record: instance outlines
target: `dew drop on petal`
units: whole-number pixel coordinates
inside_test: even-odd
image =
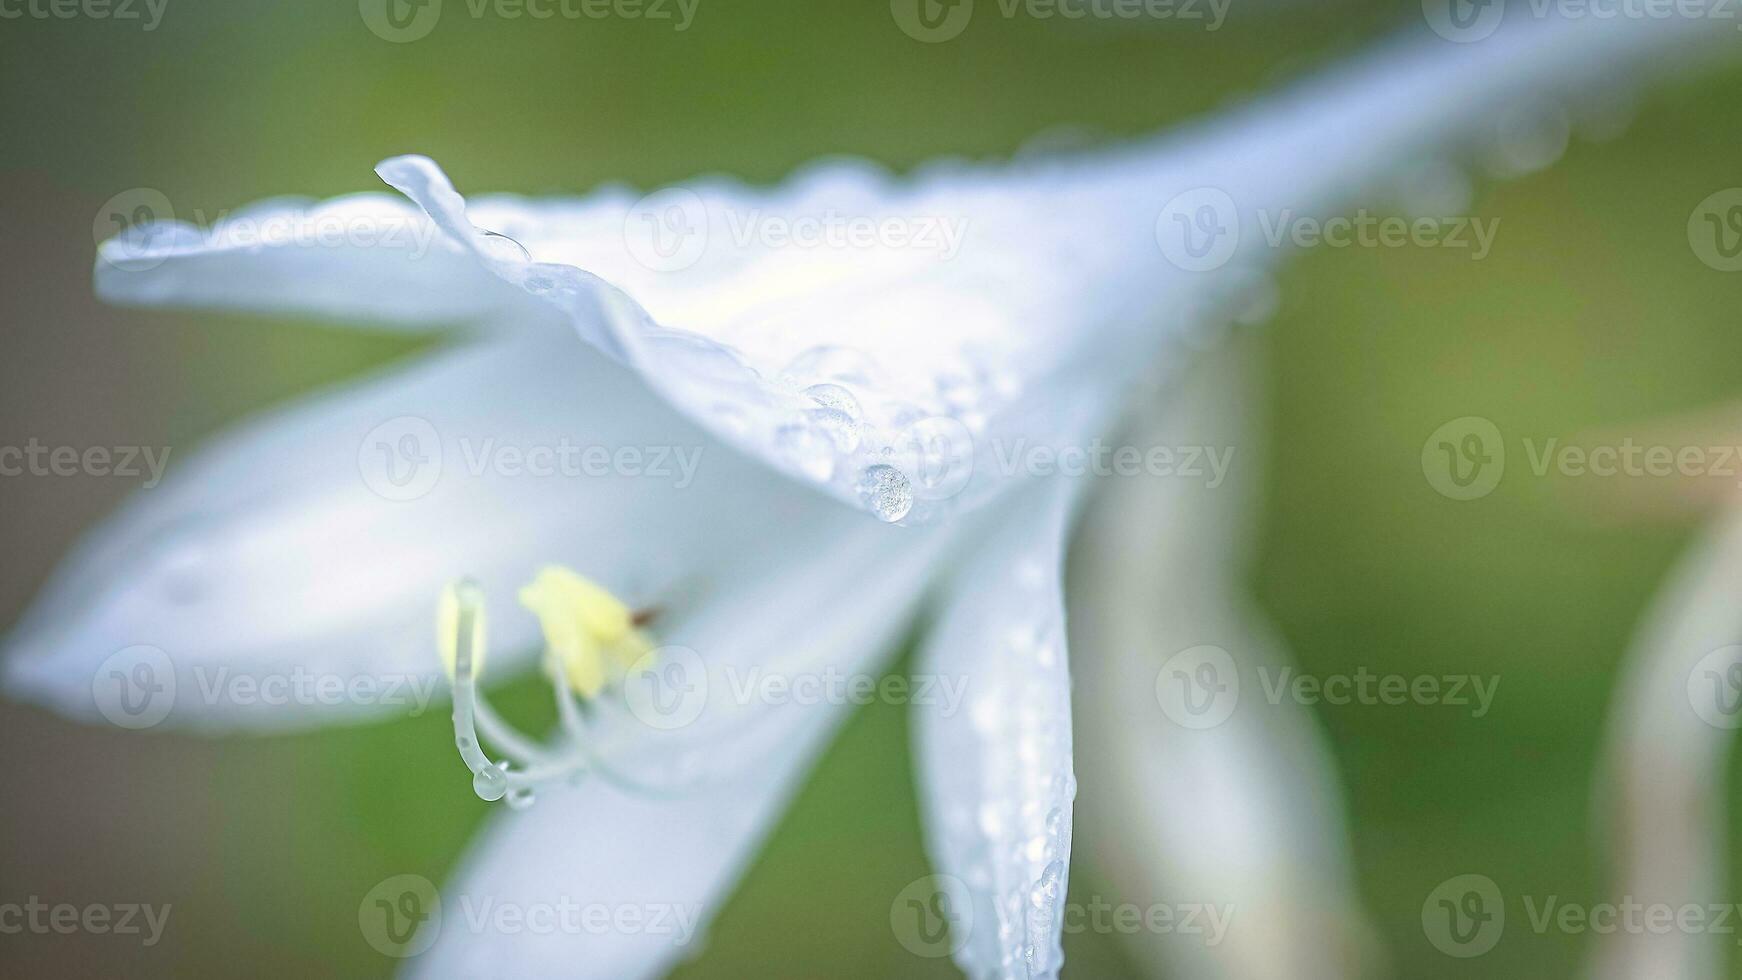
[[[844,454],[850,453],[857,449],[861,438],[859,425],[852,415],[834,408],[816,408],[805,412],[807,420],[817,429],[823,432],[832,442],[837,452]]]
[[[526,263],[531,261],[531,256],[527,249],[517,241],[505,235],[489,231],[485,231],[480,234],[478,241],[480,248],[490,257],[500,261]]]
[[[502,799],[507,792],[508,783],[506,774],[499,767],[488,765],[474,774],[473,787],[475,792],[481,799],[490,802]]]
[[[849,390],[839,385],[828,383],[810,385],[803,392],[822,407],[839,411],[856,420],[861,416],[859,402]]]
[[[911,511],[914,500],[914,495],[910,480],[899,470],[883,463],[866,468],[857,486],[861,497],[878,518],[886,522],[895,522],[901,520]]]

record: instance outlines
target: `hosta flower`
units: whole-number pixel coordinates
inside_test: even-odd
[[[873,676],[925,610],[920,675],[966,679],[966,703],[914,703],[928,847],[937,870],[960,884],[953,955],[975,977],[1057,974],[1075,792],[1062,563],[1087,480],[1045,475],[1030,449],[1054,460],[1111,436],[1138,384],[1176,372],[1216,323],[1262,315],[1271,220],[1321,218],[1433,172],[1467,145],[1516,167],[1540,165],[1592,89],[1687,33],[1683,25],[1593,22],[1513,25],[1478,43],[1396,45],[1289,95],[1145,144],[1005,165],[941,164],[903,178],[851,163],[820,164],[767,191],[712,177],[643,198],[616,188],[579,199],[463,198],[430,159],[398,156],[377,169],[410,203],[374,193],[325,202],[270,200],[206,229],[148,224],[102,246],[96,286],[113,301],[305,314],[454,336],[445,348],[390,376],[322,394],[236,431],[115,517],[74,555],[12,639],[11,689],[86,718],[119,650],[158,650],[184,692],[218,669],[244,675],[293,669],[350,679],[451,671],[458,748],[480,796],[516,804],[474,849],[454,888],[526,903],[572,899],[717,908],[846,707],[730,696],[735,677]],[[450,928],[417,963],[436,974],[645,976],[684,952],[669,934],[488,934]],[[174,698],[168,721],[215,730],[285,728],[364,716],[188,696]],[[548,740],[512,730],[478,687],[536,664],[548,674],[563,724]],[[1241,877],[1231,894],[1264,894],[1268,952],[1241,963],[1253,972],[1341,972],[1344,958],[1293,967],[1274,950],[1312,929],[1283,924],[1319,856],[1279,887]],[[316,244],[253,234],[262,225],[324,222],[352,229],[437,228],[439,236],[376,234]],[[1290,733],[1244,728],[1209,747],[1223,760],[1266,758]],[[1130,829],[1150,835],[1195,801],[1132,793]],[[1271,804],[1263,787],[1228,780],[1211,804],[1230,817]],[[1152,739],[1143,699],[1110,698],[1103,723]],[[1334,865],[1336,817],[1325,807],[1298,833]],[[1183,857],[1173,867],[1214,876],[1185,840],[1136,843]],[[1098,651],[1159,660],[1172,650]]]

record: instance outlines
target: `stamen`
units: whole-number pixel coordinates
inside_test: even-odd
[[[476,688],[485,650],[483,594],[476,584],[466,579],[444,590],[438,611],[439,649],[454,685],[454,725],[456,745],[473,778],[473,790],[486,802],[504,799],[516,810],[532,805],[536,786],[574,779],[590,771],[633,789],[634,785],[609,769],[593,750],[585,712],[575,695],[593,698],[654,646],[640,628],[655,617],[652,611],[634,613],[612,594],[568,569],[551,566],[520,592],[521,603],[538,615],[546,638],[546,671],[553,685],[566,743],[553,749],[519,732],[496,713]],[[509,756],[493,764],[479,745],[478,729]]]

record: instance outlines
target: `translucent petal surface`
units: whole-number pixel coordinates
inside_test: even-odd
[[[842,531],[885,530],[731,452],[650,394],[632,375],[566,336],[455,348],[408,369],[321,394],[244,426],[185,462],[173,457],[163,485],[141,492],[69,557],[25,621],[8,639],[7,679],[14,689],[77,716],[96,717],[115,654],[141,645],[163,651],[176,679],[168,721],[216,727],[282,727],[412,711],[411,692],[446,694],[433,633],[436,597],[445,583],[469,574],[488,586],[494,674],[509,676],[536,650],[536,620],[516,605],[514,594],[543,563],[558,562],[582,571],[639,608],[660,607],[669,632],[726,584],[763,577],[794,549],[827,551]],[[288,682],[334,686],[369,678],[397,678],[399,697],[297,694],[282,703],[234,694],[233,683]]]
[[[1071,846],[1072,802],[1076,791],[1071,752],[1072,736],[1061,583],[1072,484],[1062,482],[1036,487],[1024,495],[993,535],[958,572],[945,597],[946,607],[920,659],[920,677],[965,685],[966,698],[955,711],[947,700],[913,706],[913,721],[928,848],[938,872],[954,880],[945,891],[968,898],[969,908],[951,910],[952,948],[957,964],[971,977],[1055,977],[1063,963],[1060,942]]]
[[[723,179],[703,179],[640,199],[615,188],[585,200],[482,199],[470,210],[432,162],[415,156],[385,161],[380,174],[430,213],[449,247],[504,283],[559,309],[581,335],[629,365],[699,423],[792,476],[888,520],[913,520],[986,499],[1008,476],[992,463],[1000,446],[1080,442],[1084,425],[1106,424],[1133,373],[1153,360],[1161,342],[1241,305],[1254,268],[1274,262],[1284,246],[1265,232],[1273,222],[1327,214],[1438,159],[1453,145],[1507,151],[1538,121],[1563,117],[1570,103],[1699,28],[1688,22],[1511,20],[1479,44],[1452,44],[1441,38],[1394,46],[1288,94],[1157,140],[1109,152],[1004,166],[942,165],[899,180],[859,164],[822,164],[774,190],[753,190]],[[197,244],[138,255],[154,268],[108,292],[125,299],[302,307],[284,288],[289,272],[255,252]],[[1178,220],[1200,221],[1206,205],[1219,232],[1208,264],[1171,248]],[[380,316],[388,303],[347,273],[358,289],[355,313]],[[437,294],[453,289],[443,264],[418,264]],[[524,308],[481,288],[474,301],[490,308]],[[321,309],[337,313],[344,298],[323,288]],[[234,272],[221,291],[203,283],[222,269]],[[110,250],[113,265],[129,257],[123,242]],[[309,260],[277,249],[284,262]]]

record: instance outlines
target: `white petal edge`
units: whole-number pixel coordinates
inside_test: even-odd
[[[394,330],[421,332],[479,323],[515,324],[515,317],[491,317],[500,310],[526,306],[525,297],[482,268],[418,209],[399,197],[382,193],[359,193],[324,201],[296,198],[266,199],[222,217],[207,229],[164,217],[101,244],[93,274],[97,295],[111,302],[148,306],[165,305],[310,316],[326,320],[361,322]]]
[[[1287,654],[1248,595],[1245,581],[1264,448],[1257,434],[1262,416],[1249,337],[1239,342],[1207,353],[1187,369],[1178,387],[1154,397],[1135,414],[1121,445],[1203,447],[1228,459],[1223,479],[1141,478],[1105,480],[1088,505],[1070,560],[1069,608],[1078,712],[1079,820],[1088,863],[1118,891],[1109,899],[1141,908],[1197,909],[1202,932],[1140,930],[1125,938],[1132,953],[1152,970],[1171,977],[1282,980],[1360,976],[1373,965],[1371,932],[1356,899],[1338,778],[1320,727],[1298,704],[1263,702],[1256,671],[1284,666]],[[1207,645],[1225,651],[1245,682],[1199,716],[1164,710],[1157,688],[1170,656]]]
[[[959,967],[972,978],[1032,978],[1056,976],[1063,963],[1060,943],[1068,880],[1074,794],[1069,670],[1066,657],[1062,581],[1065,540],[1080,482],[1061,480],[1026,488],[1021,498],[997,511],[997,525],[953,575],[942,596],[941,616],[923,646],[917,674],[939,686],[960,685],[967,694],[959,705],[943,698],[913,705],[912,723],[927,848],[952,902],[967,898],[969,908],[952,910],[950,948]]]
[[[1742,592],[1742,510],[1732,509],[1707,530],[1678,564],[1645,615],[1624,662],[1607,725],[1605,764],[1599,773],[1612,877],[1607,890],[1611,899],[1705,908],[1724,900],[1730,822],[1726,816],[1725,780],[1742,713],[1722,711],[1718,698],[1742,693],[1727,676],[1742,664],[1742,614],[1736,600]],[[1650,976],[1703,980],[1724,975],[1724,943],[1697,929],[1607,936],[1598,942],[1588,975],[1606,980]]]

